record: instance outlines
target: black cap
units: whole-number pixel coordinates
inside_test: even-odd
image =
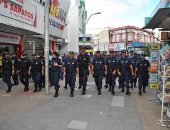
[[[109,53],[112,54],[115,52],[112,50],[110,50]]]
[[[96,53],[99,54],[100,54],[100,50],[97,50]]]
[[[73,54],[74,56],[74,52],[72,51],[70,51],[69,54]]]
[[[124,53],[126,54],[126,50],[123,50],[121,53],[121,54]]]
[[[142,53],[141,56],[145,56],[145,53]]]

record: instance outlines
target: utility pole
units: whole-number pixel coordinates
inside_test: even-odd
[[[45,63],[45,86],[47,96],[49,93],[49,0],[46,0],[45,5],[45,26],[44,24],[45,28],[45,42],[44,49]]]

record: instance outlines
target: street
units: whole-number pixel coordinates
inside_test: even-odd
[[[139,97],[137,93],[137,89],[131,90],[132,94],[131,96],[128,96],[116,89],[116,95],[112,96],[107,89],[103,88],[102,91],[102,95],[97,95],[96,88],[92,77],[89,78],[87,94],[85,96],[81,96],[81,90],[76,89],[75,96],[72,98],[69,97],[70,89],[64,90],[64,81],[60,82],[61,87],[58,98],[53,97],[54,91],[52,87],[50,91],[51,95],[46,96],[44,90],[40,93],[32,93],[32,90],[26,93],[23,92],[23,86],[13,86],[13,91],[11,95],[5,93],[5,86],[1,81],[0,90],[0,104],[1,108],[0,113],[0,130],[65,130],[166,130],[166,128],[160,127],[159,118],[160,120],[160,102],[156,100],[155,93],[153,90],[148,90],[147,88],[147,93],[140,97]]]

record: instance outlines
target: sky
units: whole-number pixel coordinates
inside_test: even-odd
[[[87,33],[92,34],[96,34],[104,29],[108,28],[109,27],[119,27],[129,25],[131,25],[139,27],[144,27],[144,18],[147,17],[151,16],[152,13],[160,0],[85,0],[86,2],[86,8],[88,15],[98,12],[102,12],[101,13],[100,15],[96,15],[91,18],[87,25]]]

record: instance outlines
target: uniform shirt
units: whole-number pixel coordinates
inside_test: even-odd
[[[86,69],[87,70],[90,62],[90,58],[89,55],[85,54],[85,55],[80,54],[77,59],[79,69],[81,70]]]
[[[11,59],[6,59],[5,57],[2,61],[2,71],[12,71],[12,69],[13,63]]]
[[[42,72],[42,66],[44,66],[43,62],[41,60],[37,59],[35,61],[34,59],[31,63],[31,71],[34,72]]]
[[[132,67],[135,68],[136,68],[138,60],[137,58],[131,58]]]
[[[76,70],[78,66],[77,64],[77,60],[74,58],[75,59],[68,58],[67,61],[66,61],[64,66],[65,68],[66,73],[70,72],[75,73],[76,73]]]
[[[114,57],[109,57],[106,59],[107,71],[111,71],[111,72],[117,69],[117,59]]]
[[[27,59],[21,59],[20,64],[20,69],[19,67],[20,70],[26,72],[24,71],[28,71],[30,66],[30,60],[26,58]]]
[[[19,70],[21,60],[20,62],[20,59],[16,58],[12,58],[12,62],[14,63],[14,68],[15,70]]]
[[[60,71],[60,67],[56,66],[54,66],[54,63],[57,63],[58,65],[62,65],[61,60],[60,58],[52,58],[50,62],[50,71],[54,72],[59,71]]]
[[[144,61],[140,60],[137,64],[138,73],[143,75],[148,74],[148,69],[150,65],[149,61],[145,59]]]
[[[93,61],[94,70],[93,68],[94,72],[101,72],[102,70],[102,72],[106,70],[104,70],[105,62],[104,58],[100,57],[101,58],[96,57]]]
[[[130,70],[130,67],[131,63],[130,59],[126,57],[127,58],[123,58],[121,57],[118,61],[118,66],[120,71],[126,71]]]

